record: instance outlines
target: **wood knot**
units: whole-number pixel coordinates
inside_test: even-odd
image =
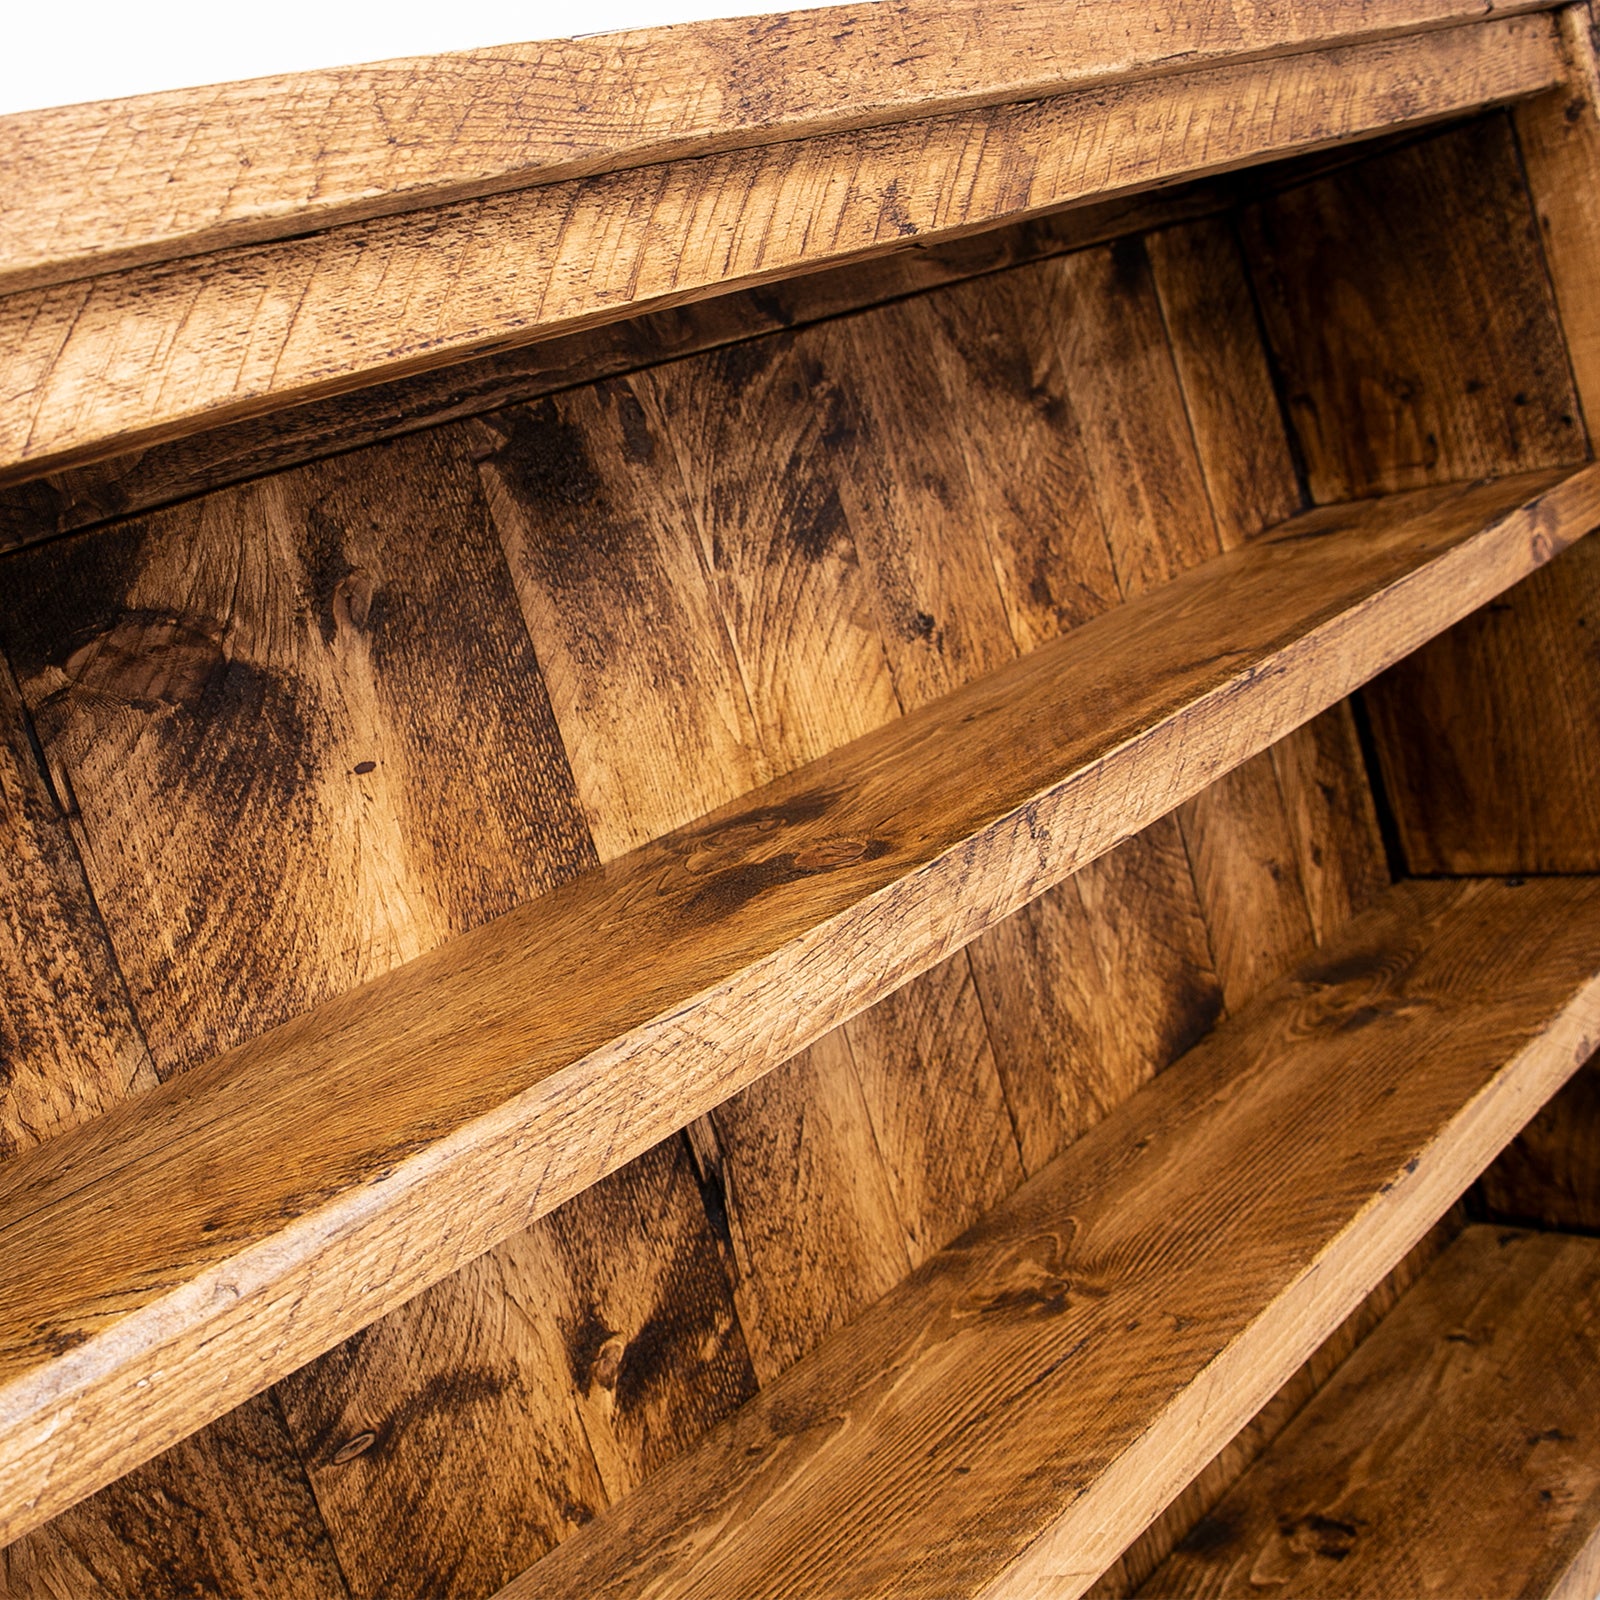
[[[613,1334],[603,1342],[589,1370],[589,1387],[614,1392],[619,1380],[623,1359],[626,1352],[626,1340],[620,1335]]]
[[[376,1443],[376,1434],[371,1431],[363,1431],[349,1438],[332,1456],[332,1464],[337,1465],[346,1464],[367,1452]]]

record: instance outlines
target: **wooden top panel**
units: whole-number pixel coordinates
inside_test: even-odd
[[[1482,1600],[1591,1600],[1600,1584],[1600,1244],[1598,1240],[1480,1227],[1468,1230],[1366,1341],[1254,1466],[1139,1591],[1153,1600],[1253,1600],[1265,1591],[1317,1596],[1319,1600],[1384,1600],[1397,1594],[1478,1597]]]
[[[340,226],[310,236],[214,252],[0,297],[0,484],[361,385],[862,256],[1067,206],[1463,113],[1536,93],[1563,80],[1567,70],[1552,19],[1527,15],[1247,63],[1234,62],[1034,100],[661,163]]]
[[[1126,1542],[1238,1430],[1420,1236],[1527,1115],[1583,1058],[1600,1029],[1600,906],[1592,879],[1544,879],[1517,886],[1461,880],[1404,884],[1101,1123],[961,1239],[764,1390],[693,1451],[583,1529],[503,1592],[503,1600],[947,1600],[951,1596],[1080,1596]],[[1399,1585],[1359,1594],[1509,1592]]]
[[[1600,520],[1600,468],[1316,510],[1081,627],[1023,659],[212,1062],[0,1168],[0,1542],[25,1530],[365,1325],[711,1107],[1190,795],[1506,587]]]
[[[1271,7],[1183,0],[936,0],[885,0],[819,12],[766,16],[359,65],[0,117],[0,167],[9,178],[0,202],[0,293],[561,178],[1050,94],[1207,64],[1377,38],[1542,7],[1548,0],[1294,0]]]

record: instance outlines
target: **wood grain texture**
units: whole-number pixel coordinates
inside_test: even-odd
[[[1113,0],[1081,0],[1069,10],[1031,0],[995,8],[945,0],[692,24],[361,65],[28,112],[0,118],[0,163],[18,176],[0,210],[0,293],[155,261],[585,174],[1131,80],[1233,58],[1252,59],[1534,10],[1541,0],[1300,0],[1266,14],[1233,5],[1196,10],[1168,0],[1133,11]]]
[[[6,371],[0,478],[14,479],[480,352],[684,301],[927,237],[986,226],[1039,211],[1446,116],[1550,88],[1566,71],[1550,19],[1534,15],[1178,76],[597,176],[442,207],[419,215],[348,224],[305,240],[250,246],[0,298],[0,355]]]
[[[93,1118],[109,1106],[154,1086],[158,1079],[73,848],[67,825],[45,783],[29,738],[24,710],[9,671],[0,666],[0,994],[0,1158],[7,1157]]]
[[[324,1526],[279,1414],[262,1398],[0,1552],[0,1592],[10,1600],[144,1596],[273,1592],[298,1600],[329,1600],[346,1592]],[[55,798],[45,783],[9,670],[0,670],[0,1077],[0,1159],[43,1143],[154,1087],[158,1078]]]
[[[59,793],[72,795],[74,831],[160,1069],[201,1061],[542,891],[594,860],[472,463],[459,442],[424,437],[208,499],[96,537],[13,559],[0,629]]]
[[[1207,960],[1221,976],[1215,995],[1236,1010],[1315,941],[1328,940],[1389,881],[1366,774],[1347,705],[1341,704],[1293,732],[1180,808],[1181,839],[1194,870],[1208,947]],[[1304,494],[1265,355],[1248,271],[1230,218],[1169,227],[1145,237],[1144,249],[1220,543],[1234,549],[1303,503]],[[1116,1571],[1147,1573],[1248,1460],[1240,1442],[1264,1434],[1260,1416],[1152,1524],[1096,1590],[1118,1593]],[[1134,983],[1102,1026],[1110,1041],[1122,1037],[1121,1017],[1138,1014],[1144,986]]]
[[[1593,1546],[1600,1526],[1600,1444],[1594,1436],[1600,1393],[1595,1329],[1600,1310],[1600,1242],[1485,1227],[1470,1228],[1407,1295],[1141,1592],[1164,1599],[1256,1595],[1269,1586],[1320,1597],[1469,1594],[1491,1600],[1592,1593],[1577,1578],[1595,1575]]]
[[[1416,1282],[1468,1225],[1465,1209],[1458,1201],[1342,1323],[1251,1420],[1182,1491],[1162,1515],[1131,1544],[1086,1593],[1088,1600],[1128,1600],[1225,1494],[1394,1307],[1400,1296]]]
[[[1248,208],[1246,230],[1315,494],[1319,497],[1579,458],[1585,451],[1583,418],[1510,122],[1499,115],[1342,170]],[[1591,553],[1512,592],[1377,682],[1365,695],[1403,859],[1416,872],[1583,870],[1600,857],[1591,725],[1600,712],[1600,688],[1583,641],[1593,627]],[[1564,193],[1586,181],[1571,169],[1546,181]],[[1349,247],[1307,249],[1312,231]]]
[[[559,1278],[538,1272],[511,1244],[482,1257],[280,1382],[273,1392],[334,1542],[353,1600],[374,1596],[473,1596],[491,1592],[507,1573],[540,1556],[608,1502],[572,1393],[555,1316],[566,1303]],[[546,1290],[543,1303],[530,1308],[529,1282]],[[270,1585],[245,1594],[272,1594]]]
[[[724,1099],[1317,711],[1600,520],[1600,486],[1593,472],[1450,489],[1309,514],[867,737],[191,1072],[0,1170],[0,1239],[18,1267],[0,1289],[6,1533],[20,1532],[375,1319]],[[108,1216],[116,1217],[116,1253],[104,1249]],[[151,1379],[182,1368],[182,1386]]]
[[[258,1396],[0,1553],[0,1593],[8,1600],[121,1600],[133,1594],[147,1600],[191,1600],[195,1597],[283,1596],[287,1600],[345,1600],[348,1592],[316,1499],[271,1396]]]
[[[1516,888],[1485,881],[1405,885],[1099,1125],[977,1227],[767,1390],[684,1460],[562,1546],[505,1592],[511,1595],[822,1596],[1082,1593],[1142,1524],[1235,1432],[1446,1209],[1453,1194],[1588,1052],[1600,1023],[1596,900],[1588,881],[1551,880]]]
[[[1268,363],[1247,270],[1231,218],[1222,217],[1156,230],[1145,238],[1145,248],[1170,343],[1222,547],[1230,549],[1303,508],[1305,500]]]
[[[1355,164],[1245,207],[1240,224],[1314,503],[1429,483],[1573,462],[1585,456],[1582,420],[1508,116],[1500,114]]]
[[[1498,117],[1346,170],[1258,208],[1269,289],[1273,322],[1318,494],[1575,458],[1585,445],[1581,409],[1541,249],[1541,232],[1566,243],[1565,269],[1588,282],[1569,233],[1538,227],[1508,121]],[[1582,870],[1600,858],[1600,814],[1595,813],[1594,720],[1600,713],[1600,685],[1584,641],[1594,627],[1592,551],[1514,591],[1373,685],[1365,696],[1402,854],[1413,872],[1510,872]],[[1292,243],[1315,218],[1338,235],[1364,241],[1333,274]],[[1546,160],[1576,162],[1582,155],[1583,102],[1561,97],[1527,120],[1536,132],[1575,106],[1580,115]],[[1591,179],[1575,166],[1545,170],[1534,161],[1545,191],[1581,192]],[[1570,285],[1562,311],[1584,315],[1585,292]]]
[[[834,327],[732,352],[704,368],[692,363],[657,369],[640,382],[645,403],[676,452],[711,577],[768,759],[782,772],[888,722],[919,692],[938,692],[943,652],[911,628],[924,659],[904,659],[900,621],[924,605],[905,565],[927,555],[916,530],[889,554],[882,544],[896,524],[884,497],[960,464],[958,445],[926,387],[910,397],[896,387],[874,408],[867,364],[899,375],[919,368],[891,307]],[[736,1249],[731,1265],[767,1378],[852,1312],[869,1303],[1020,1180],[1014,1137],[964,956],[958,954],[819,1044],[748,1103],[741,1096],[716,1109],[707,1133],[726,1155],[719,1168],[723,1198],[744,1239],[772,1242],[759,1261]],[[998,606],[974,519],[951,515],[941,577],[957,583],[980,568],[991,605]],[[752,1124],[760,1116],[793,1133],[772,1141]],[[830,1192],[815,1181],[824,1170],[854,1175]],[[911,452],[886,470],[894,439]],[[931,424],[923,438],[911,418]]]

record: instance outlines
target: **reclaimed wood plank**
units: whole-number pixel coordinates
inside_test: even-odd
[[[1231,176],[1118,197],[931,244],[916,241],[888,254],[550,339],[267,414],[0,490],[0,550],[67,533],[326,456],[542,397],[548,393],[811,323],[902,296],[1081,248],[1178,218],[1221,211],[1233,203],[1241,176]],[[1274,170],[1286,178],[1303,163],[1291,161]]]
[[[1302,0],[1261,15],[1224,9],[1202,11],[1168,0],[1132,11],[1113,0],[1084,0],[1067,13],[1041,0],[1019,0],[1000,9],[950,1],[690,24],[351,66],[0,116],[0,164],[16,177],[0,205],[0,293],[457,200],[571,177],[1131,80],[1235,58],[1256,59],[1541,9],[1543,0],[1339,0],[1332,5]]]
[[[694,1452],[508,1587],[504,1596],[805,1597],[1081,1594],[1152,1514],[1213,1455],[1423,1235],[1463,1185],[1590,1050],[1600,1026],[1600,904],[1589,879],[1509,884],[1488,880],[1404,884],[1140,1092],[959,1241],[756,1399]]]
[[[0,297],[0,356],[8,379],[0,419],[0,481],[12,481],[407,372],[902,245],[908,237],[949,235],[1116,192],[1204,174],[1533,94],[1560,81],[1567,70],[1549,17],[1533,15],[1140,82],[550,184],[513,194],[457,202],[414,216],[348,223],[307,239],[248,246]]]
[[[1389,1312],[1400,1297],[1456,1239],[1466,1225],[1465,1207],[1458,1201],[1325,1341],[1242,1430],[1191,1480],[1162,1515],[1131,1544],[1086,1593],[1087,1600],[1128,1600],[1224,1495]]]
[[[1479,1226],[1470,1228],[1407,1294],[1243,1478],[1139,1592],[1166,1600],[1255,1596],[1267,1585],[1334,1600],[1408,1593],[1473,1595],[1488,1600],[1591,1596],[1600,1567],[1600,1343],[1600,1241]]]
[[[1335,700],[1600,521],[1600,471],[1456,487],[1310,513],[807,767],[307,1014],[0,1168],[0,1243],[14,1267],[0,1286],[0,1531],[18,1534],[390,1310],[704,1112]]]

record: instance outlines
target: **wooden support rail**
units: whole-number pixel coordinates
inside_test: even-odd
[[[1552,17],[1525,14],[1279,58],[1220,64],[1034,100],[664,162],[330,228],[325,231],[0,296],[0,367],[7,379],[0,419],[0,484],[497,349],[902,246],[910,239],[946,236],[1121,191],[1133,191],[1531,96],[1562,81],[1568,71]],[[1365,7],[1381,20],[1397,0]]]
[[[673,1600],[841,1600],[1078,1595],[1305,1360],[1600,1040],[1600,884],[1592,879],[1418,881],[1400,886],[1315,957],[1194,1048],[953,1245],[788,1371],[694,1449],[507,1586],[501,1600]],[[1423,1593],[1404,1584],[1359,1593]]]
[[[6,1542],[311,1359],[685,1124],[1370,678],[1600,524],[1600,466],[1443,488],[1314,511],[736,803],[0,1167],[0,1544]]]
[[[1593,1600],[1600,1587],[1600,1240],[1478,1226],[1465,1232],[1139,1592],[1155,1600],[1255,1600],[1264,1590],[1336,1600],[1403,1595],[1472,1596],[1482,1600]]]
[[[948,0],[938,5],[872,4],[486,49],[419,60],[396,60],[0,116],[0,167],[9,179],[0,199],[0,293],[567,178],[1124,82],[1199,66],[1355,43],[1549,7],[1550,0],[1292,0],[1265,10],[1158,0],[1133,8],[1121,0],[1012,0],[1004,6]]]

